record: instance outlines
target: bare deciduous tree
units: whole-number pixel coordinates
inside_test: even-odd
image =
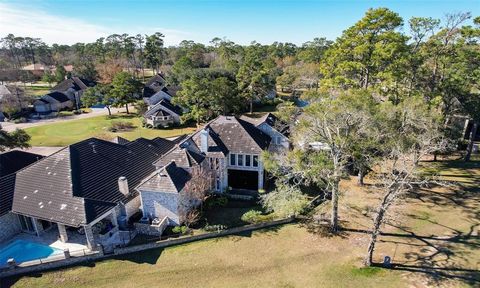
[[[436,112],[428,109],[421,101],[410,101],[397,106],[389,106],[377,120],[382,122],[377,126],[379,132],[383,137],[383,159],[378,165],[377,174],[380,186],[383,192],[383,196],[375,215],[365,263],[368,266],[372,265],[375,247],[380,230],[385,221],[388,210],[396,201],[400,197],[407,192],[432,183],[434,178],[428,178],[419,173],[419,163],[424,157],[437,151],[445,148],[448,142],[443,136],[439,119]]]

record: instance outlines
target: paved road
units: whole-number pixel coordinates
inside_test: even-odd
[[[32,127],[39,126],[46,124],[55,123],[64,121],[68,121],[88,118],[95,117],[108,114],[108,110],[105,108],[94,108],[90,113],[86,113],[82,114],[55,118],[38,120],[30,120],[26,123],[22,123],[16,124],[12,122],[0,122],[0,127],[1,125],[4,131],[10,132],[16,129],[23,129]],[[123,108],[111,108],[112,115],[120,112],[124,112],[126,110]]]

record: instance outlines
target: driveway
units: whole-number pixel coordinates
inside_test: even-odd
[[[30,120],[26,123],[20,123],[16,124],[12,122],[0,122],[0,126],[7,132],[11,132],[17,129],[24,129],[51,123],[56,123],[64,121],[68,121],[87,118],[95,117],[103,115],[108,115],[108,110],[105,108],[92,108],[91,112],[82,114],[62,117],[58,117],[49,119]],[[126,110],[123,108],[111,108],[112,115],[120,112],[124,112]]]

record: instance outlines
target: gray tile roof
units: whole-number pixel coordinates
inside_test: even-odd
[[[275,129],[279,132],[285,135],[288,135],[289,129],[289,125],[279,120],[274,114],[270,113],[266,113],[261,117],[257,118],[249,117],[244,115],[239,118],[250,123],[257,127],[264,123],[265,123]]]
[[[76,77],[71,77],[73,78],[66,79],[62,81],[52,88],[52,91],[65,92],[69,90],[69,89],[73,89],[76,91],[85,90],[89,87],[91,87],[95,86],[95,83],[82,78]]]
[[[205,158],[204,156],[198,153],[189,150],[185,148],[182,148],[177,145],[177,146],[168,152],[157,161],[153,163],[157,167],[162,167],[167,165],[172,162],[175,162],[178,167],[190,168],[199,164],[202,163]]]
[[[145,116],[158,115],[162,108],[165,108],[177,114],[178,115],[182,115],[183,112],[181,107],[177,105],[174,105],[169,101],[165,99],[163,99],[160,101],[147,111],[145,112]]]
[[[50,156],[43,159],[21,171],[17,175],[13,206],[14,212],[68,225],[77,227],[90,222],[116,205],[120,202],[127,202],[136,196],[135,187],[147,176],[155,170],[152,163],[173,147],[174,143],[167,140],[159,144],[154,141],[141,138],[123,145],[93,138],[91,138],[71,145]],[[127,197],[118,190],[118,179],[121,175],[127,178],[129,188],[132,194]]]
[[[15,173],[2,177],[0,177],[0,217],[10,212],[12,207],[13,198],[15,183],[16,174]]]
[[[124,145],[130,143],[130,141],[126,139],[119,136],[116,136],[113,140],[112,138],[112,142],[117,144]]]
[[[2,177],[13,173],[43,158],[43,156],[36,154],[18,150],[13,150],[5,153],[0,153],[0,177]]]
[[[169,164],[153,173],[144,181],[137,187],[137,190],[142,191],[160,192],[169,193],[178,193],[184,188],[187,183],[191,178],[191,175],[184,169],[177,166],[174,161],[169,163]]]
[[[233,116],[219,116],[204,127],[209,130],[209,143],[208,154],[217,152],[221,152],[225,155],[230,152],[231,153],[259,154],[264,150],[268,149],[271,139],[270,137],[252,124],[246,121],[237,118]],[[199,130],[191,137],[198,147],[201,147],[200,132]]]
[[[54,91],[47,94],[45,95],[48,96],[49,96],[54,99],[61,103],[66,102],[70,100],[64,93],[56,91]]]
[[[13,199],[16,175],[16,172],[29,165],[44,157],[40,155],[17,150],[10,151],[0,154],[0,216],[1,216],[11,211]]]

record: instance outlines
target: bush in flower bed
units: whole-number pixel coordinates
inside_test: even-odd
[[[135,128],[136,127],[133,123],[125,121],[113,121],[108,129],[108,131],[113,132],[118,132],[129,131]]]
[[[274,216],[273,214],[269,214],[265,215],[260,211],[256,210],[250,210],[242,215],[241,218],[242,221],[253,224],[258,223],[270,221],[274,220]]]

